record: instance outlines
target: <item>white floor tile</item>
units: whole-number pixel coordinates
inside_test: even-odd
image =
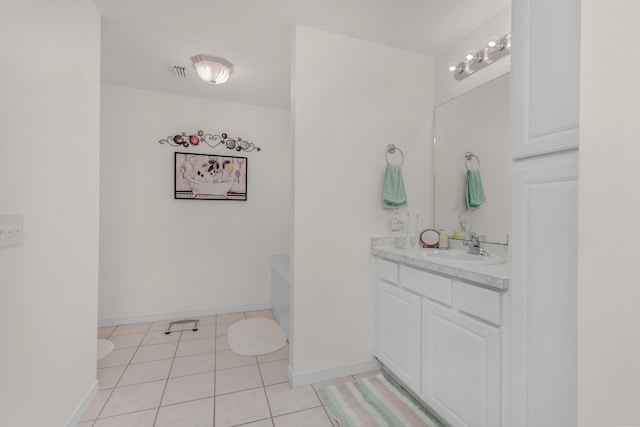
[[[214,352],[216,347],[214,341],[212,337],[206,337],[197,339],[181,340],[178,345],[178,348],[176,353],[176,357],[179,357],[204,353],[209,353]]]
[[[97,372],[97,378],[99,382],[99,386],[100,390],[104,390],[114,388],[117,384],[122,375],[126,369],[127,365],[118,366],[98,369]]]
[[[125,371],[118,385],[123,386],[137,384],[154,381],[167,379],[172,365],[172,359],[164,359],[160,360],[140,363],[130,364]]]
[[[164,331],[168,328],[169,322],[168,320],[161,320],[159,321],[153,321],[148,331],[148,332],[155,331]],[[175,328],[179,325],[175,325],[175,327],[171,329],[174,330],[179,330],[179,328]]]
[[[216,336],[216,351],[219,351],[230,350],[227,337],[226,335]]]
[[[274,352],[263,355],[258,355],[257,358],[259,363],[263,363],[273,361],[288,359],[289,357],[289,344],[287,343],[280,349]]]
[[[237,322],[237,319],[236,321],[232,321],[222,322],[218,321],[216,325],[216,334],[214,335],[218,336],[227,335],[228,328],[233,324]]]
[[[259,420],[268,419],[270,414],[264,390],[263,388],[258,388],[239,392],[222,395],[215,397],[215,427],[228,427]]]
[[[230,350],[216,352],[216,370],[226,369],[254,364],[258,364],[255,356],[245,356],[237,354]]]
[[[229,326],[240,320],[259,317],[273,318],[272,310],[258,310],[253,312],[200,316],[198,332],[191,331],[193,324],[176,324],[169,335],[165,334],[169,321],[163,321],[98,328],[99,337],[112,339],[115,347],[111,353],[98,361],[98,377],[100,391],[78,427],[213,427],[275,427],[331,427],[332,423],[315,392],[314,385],[291,389],[288,382],[289,344],[270,354],[258,356],[242,356],[230,351],[226,334]]]
[[[101,418],[107,417],[159,407],[165,385],[165,381],[158,381],[153,382],[115,388],[100,415]]]
[[[273,416],[277,416],[308,409],[321,406],[322,405],[313,388],[309,385],[292,389],[288,382],[267,387],[266,388],[267,399]]]
[[[205,353],[193,355],[191,356],[177,357],[173,360],[173,365],[171,369],[170,377],[172,378],[189,375],[214,371],[214,352],[209,353]]]
[[[174,343],[157,344],[139,347],[136,352],[131,361],[131,363],[139,363],[164,359],[170,359],[174,357],[178,343],[179,342],[172,342]]]
[[[212,427],[214,419],[213,398],[208,398],[160,407],[154,427]]]
[[[240,367],[216,371],[216,384],[215,391],[217,395],[240,391],[264,386],[263,385],[260,373],[257,365],[251,365]]]
[[[214,396],[214,372],[205,373],[169,379],[162,400],[162,406],[199,399],[210,397]]]
[[[209,315],[205,316],[194,316],[199,319],[199,325],[215,325],[217,316],[215,315]]]
[[[243,312],[238,312],[234,313],[230,313],[220,314],[217,317],[217,323],[227,323],[231,322],[232,323],[241,320],[246,319],[245,313]]]
[[[157,409],[150,409],[152,410],[147,410],[123,415],[106,418],[96,420],[94,427],[153,427],[155,416],[156,418]]]
[[[141,345],[148,345],[165,343],[176,342],[180,340],[181,334],[180,332],[176,333],[166,334],[162,331],[149,331],[146,335],[142,341]]]
[[[215,325],[199,325],[198,330],[193,332],[190,328],[185,330],[181,333],[181,340],[197,339],[209,337],[215,337],[216,327]]]
[[[83,421],[93,420],[97,418],[102,410],[105,404],[108,400],[110,395],[113,390],[102,390],[97,393],[94,399],[85,412],[85,413],[81,419]]]
[[[286,382],[288,382],[288,360],[278,360],[280,361],[268,362],[259,364],[260,369],[265,386]]]
[[[275,427],[332,427],[332,424],[323,407],[321,407],[311,409],[282,416],[276,417],[273,419]]]
[[[267,318],[274,319],[274,316],[272,310],[268,309],[270,310],[261,310],[245,312],[245,315],[247,319],[251,318],[262,317]]]
[[[115,330],[113,331],[112,336],[127,334],[146,333],[151,325],[151,322],[147,322],[143,323],[137,323],[117,326]]]
[[[114,349],[131,348],[135,348],[139,346],[143,339],[145,335],[144,333],[138,333],[136,334],[114,335],[109,338],[109,342],[110,341],[114,343]]]
[[[97,337],[100,338],[107,338],[116,328],[116,326],[108,326],[106,327],[99,327],[98,329],[98,333]]]
[[[242,424],[242,426],[240,427],[273,427],[273,423],[272,419],[268,418],[270,419],[266,419],[246,424]]]
[[[129,348],[123,349],[113,350],[105,356],[97,361],[97,368],[104,368],[123,365],[127,365],[131,360],[133,356],[136,351],[136,348]]]

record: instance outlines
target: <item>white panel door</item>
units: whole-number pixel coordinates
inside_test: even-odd
[[[374,354],[395,376],[416,393],[420,393],[420,371],[421,355],[420,338],[421,316],[421,297],[377,279],[376,290],[375,333]]]
[[[500,333],[498,329],[470,318],[459,313],[423,299],[423,322],[422,329],[423,357],[422,390],[421,397],[430,406],[450,425],[456,427],[499,427],[501,423],[501,354]]]
[[[512,0],[512,127],[511,208],[509,257],[510,267],[510,338],[508,396],[505,422],[511,427],[576,427],[577,353],[577,291],[578,155],[579,138],[580,0]]]
[[[553,159],[543,157],[530,162],[527,167],[515,171],[512,176],[512,229],[510,243],[511,340],[510,367],[511,411],[510,425],[514,427],[576,427],[577,359],[577,234],[578,184],[577,151]]]
[[[578,147],[580,40],[580,0],[513,0],[512,9],[512,60],[511,65],[512,93],[512,133],[513,137],[512,154],[515,159],[574,148]]]

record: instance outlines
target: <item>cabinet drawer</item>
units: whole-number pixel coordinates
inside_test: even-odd
[[[438,302],[451,306],[452,304],[452,279],[405,266],[400,266],[400,286],[407,289]]]
[[[477,286],[460,282],[455,283],[456,300],[456,304],[459,311],[487,321],[495,325],[501,325],[502,318],[501,315],[501,293]]]
[[[388,261],[380,258],[376,258],[376,271],[378,278],[390,283],[398,285],[398,264],[394,262]]]

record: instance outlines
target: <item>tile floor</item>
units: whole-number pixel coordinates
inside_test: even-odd
[[[252,357],[238,355],[229,350],[226,334],[229,326],[238,320],[254,317],[273,317],[271,310],[200,316],[199,331],[191,331],[192,324],[174,325],[171,335],[164,334],[169,321],[151,322],[99,328],[97,337],[110,339],[114,344],[114,350],[98,361],[98,376],[100,391],[77,427],[228,427],[235,426],[258,427],[335,427],[316,392],[318,386],[354,379],[347,377],[325,383],[305,386],[292,389],[288,382],[287,372],[289,345],[267,355]],[[379,373],[375,371],[355,378]]]

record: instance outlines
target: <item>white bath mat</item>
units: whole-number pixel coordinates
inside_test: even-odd
[[[111,341],[104,339],[98,339],[97,346],[97,359],[99,359],[105,356],[112,351],[114,347],[114,343]]]
[[[286,338],[280,327],[274,320],[267,318],[250,318],[252,319],[241,320],[231,325],[228,330],[227,336],[229,345],[231,350],[238,354],[248,356],[262,355],[276,351],[286,344]]]

